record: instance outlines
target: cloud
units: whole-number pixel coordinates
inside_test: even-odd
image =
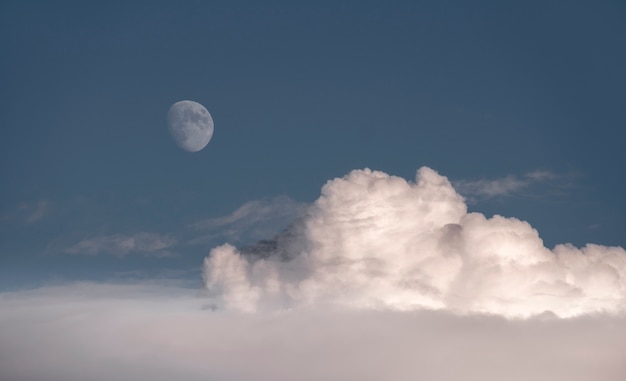
[[[276,309],[341,307],[359,310],[442,310],[460,313],[483,313],[511,317],[528,317],[548,312],[563,318],[603,312],[617,314],[626,312],[626,251],[622,248],[589,244],[581,248],[566,244],[558,245],[552,250],[545,247],[537,231],[526,222],[497,215],[489,218],[479,213],[468,213],[466,204],[447,179],[431,169],[424,167],[418,170],[415,183],[377,171],[357,170],[325,184],[318,200],[287,230],[271,241],[264,241],[256,247],[238,249],[228,244],[214,248],[204,262],[203,274],[205,285],[227,309],[250,312]]]
[[[271,381],[294,380],[399,381],[421,379],[437,381],[510,380],[622,381],[626,376],[626,329],[625,286],[626,252],[621,248],[589,244],[582,248],[566,244],[548,250],[530,224],[513,218],[468,213],[465,203],[446,178],[428,168],[419,169],[414,183],[379,171],[358,170],[324,184],[320,197],[275,238],[239,248],[227,244],[214,248],[203,264],[204,290],[190,288],[180,281],[163,279],[110,283],[77,283],[0,293],[0,379],[65,381],[84,380],[242,380]],[[166,250],[156,234],[142,233],[152,238],[128,241],[131,236],[102,236],[79,242],[82,254],[121,251]]]
[[[622,381],[626,373],[626,318],[597,315],[565,320],[544,317],[526,320],[511,320],[485,315],[460,316],[443,311],[422,311],[302,310],[249,314],[209,310],[206,299],[197,296],[197,290],[151,283],[129,284],[78,283],[26,291],[0,293],[0,378],[8,380],[93,381],[150,379],[154,381],[180,379],[191,381],[208,379],[226,381],[245,380],[268,381],[311,380],[320,381],[343,380],[349,381],[408,380],[422,379],[438,381],[510,380]]]
[[[176,239],[170,236],[146,232],[142,232],[131,235],[124,235],[120,234],[110,235],[102,235],[82,240],[64,249],[66,253],[92,256],[103,254],[109,254],[121,257],[133,254],[140,254],[145,256],[160,257],[171,257],[176,255],[169,250],[177,243]]]
[[[49,202],[45,200],[40,200],[33,204],[20,204],[19,209],[23,212],[25,223],[32,224],[41,220],[46,215],[49,210]]]
[[[142,232],[127,234],[118,234],[85,236],[60,237],[48,244],[48,251],[90,256],[101,255],[112,255],[120,257],[125,257],[131,255],[140,255],[148,257],[176,257],[180,251],[185,249],[183,245],[211,247],[207,244],[215,244],[216,238],[222,240],[227,239],[231,242],[254,242],[263,237],[269,236],[284,228],[305,209],[306,205],[285,196],[279,196],[273,198],[249,201],[228,215],[214,218],[205,219],[179,229],[174,229],[166,234],[150,232]]]
[[[306,205],[295,201],[287,196],[279,196],[273,198],[249,201],[245,203],[229,215],[206,219],[195,223],[190,226],[192,230],[206,233],[188,241],[191,245],[204,244],[218,237],[223,237],[236,242],[244,240],[258,240],[284,228],[305,209]]]
[[[43,199],[31,202],[22,202],[12,207],[10,211],[0,214],[0,223],[5,222],[12,224],[22,224],[31,225],[40,221],[50,213],[50,201]]]
[[[484,199],[511,195],[529,187],[534,184],[557,179],[560,176],[548,171],[534,171],[528,173],[521,177],[513,175],[509,175],[503,178],[488,180],[489,179],[471,180],[459,180],[454,182],[454,186],[459,193],[468,198],[480,198]]]

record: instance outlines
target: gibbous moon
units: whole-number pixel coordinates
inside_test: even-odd
[[[177,145],[181,148],[189,152],[196,152],[201,150],[208,144],[212,137],[214,130],[214,124],[211,116],[205,107],[195,101],[184,100],[174,103],[169,109],[167,118],[168,122],[168,128]]]

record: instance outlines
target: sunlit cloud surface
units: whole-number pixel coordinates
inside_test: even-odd
[[[550,249],[545,247],[537,231],[528,222],[496,215],[490,218],[478,213],[468,213],[464,200],[451,185],[447,178],[424,166],[418,171],[415,182],[368,169],[353,171],[344,177],[328,181],[322,189],[321,195],[302,218],[296,221],[270,245],[266,244],[256,250],[240,250],[228,244],[213,249],[204,264],[205,286],[219,297],[227,309],[252,312],[267,309],[336,305],[356,309],[391,310],[446,310],[462,313],[482,313],[513,317],[525,317],[546,313],[567,317],[598,313],[624,313],[626,306],[626,253],[623,248],[588,244],[581,249],[565,243]]]

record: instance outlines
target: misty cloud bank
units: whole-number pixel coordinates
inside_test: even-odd
[[[417,379],[436,381],[482,381],[487,380],[532,381],[623,381],[626,374],[626,319],[622,316],[590,315],[573,319],[537,318],[510,320],[495,316],[454,314],[444,311],[304,310],[248,314],[205,309],[207,299],[198,296],[197,290],[151,283],[123,284],[78,283],[26,291],[0,293],[0,379],[15,381],[145,380],[160,381],[182,380],[327,381],[413,381]]]
[[[272,241],[265,241],[256,246],[240,249],[227,244],[214,248],[204,262],[203,275],[206,288],[229,310],[250,312],[275,309],[335,307],[363,310],[443,310],[458,313],[482,313],[513,317],[527,317],[544,313],[567,317],[598,313],[620,314],[626,312],[626,251],[622,248],[589,244],[581,249],[568,244],[558,245],[551,250],[545,247],[537,231],[526,222],[500,216],[489,218],[479,213],[468,213],[466,204],[447,179],[431,169],[424,167],[418,170],[415,183],[370,169],[352,171],[344,177],[328,181],[323,187],[319,199],[307,209],[305,215]]]

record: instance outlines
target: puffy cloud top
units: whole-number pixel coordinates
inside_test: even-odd
[[[322,306],[386,310],[444,309],[462,313],[483,313],[514,317],[526,317],[550,311],[561,318],[599,312],[618,313],[626,311],[626,253],[623,248],[588,244],[582,248],[559,244],[552,250],[545,247],[537,231],[525,221],[499,216],[488,218],[479,213],[467,213],[466,204],[447,179],[430,168],[423,167],[418,170],[415,182],[370,169],[354,170],[344,177],[328,181],[323,187],[319,199],[308,208],[307,213],[276,238],[273,244],[239,250],[228,244],[214,248],[205,260],[203,274],[206,287],[221,299],[226,308],[250,312],[265,309]]]

